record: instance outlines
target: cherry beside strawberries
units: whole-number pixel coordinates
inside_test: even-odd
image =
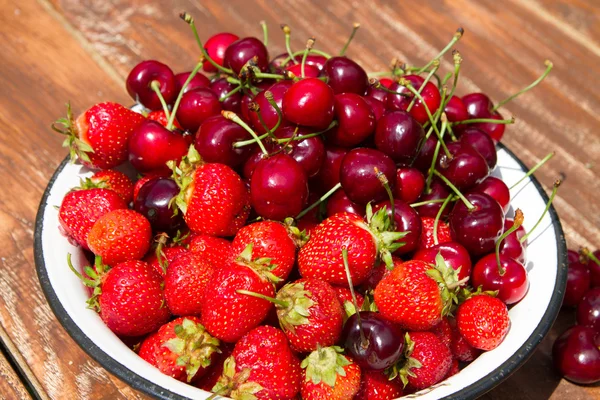
[[[140,63],[131,70],[126,80],[126,87],[129,94],[134,100],[138,101],[146,107],[152,110],[157,110],[163,108],[157,95],[151,86],[153,82],[158,82],[159,89],[166,103],[168,104],[172,103],[177,95],[177,84],[174,74],[170,68],[166,65],[154,60],[147,60]]]

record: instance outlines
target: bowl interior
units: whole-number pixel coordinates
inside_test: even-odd
[[[172,399],[187,398],[206,399],[210,394],[166,376],[140,358],[120,341],[104,324],[95,312],[86,308],[87,291],[67,266],[66,259],[68,252],[72,254],[75,267],[80,269],[86,261],[82,251],[68,242],[59,232],[57,209],[66,193],[79,183],[79,178],[92,173],[79,165],[70,164],[65,161],[58,169],[48,186],[41,203],[36,223],[35,242],[35,258],[41,285],[52,308],[61,323],[78,344],[104,367],[134,387],[159,398]],[[434,388],[422,392],[419,397],[423,399],[456,398],[473,398],[496,386],[528,358],[550,328],[560,308],[566,280],[566,246],[559,221],[553,207],[529,239],[526,266],[529,274],[530,288],[524,299],[510,309],[511,327],[507,337],[499,347],[483,354],[459,373]],[[510,215],[519,207],[525,215],[524,227],[529,231],[543,211],[547,198],[537,180],[529,178],[510,192],[512,197]],[[500,177],[510,186],[524,175],[522,163],[507,149],[500,145],[498,152],[498,165],[493,175]]]

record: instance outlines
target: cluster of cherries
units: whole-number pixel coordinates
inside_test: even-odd
[[[576,325],[570,328],[560,335],[553,345],[553,361],[558,371],[566,378],[576,383],[583,384],[592,384],[600,381],[600,249],[593,253],[584,247],[580,252],[568,250],[568,274],[563,306],[576,309]]]

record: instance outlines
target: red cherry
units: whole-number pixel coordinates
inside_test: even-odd
[[[420,260],[432,264],[436,264],[436,257],[438,253],[442,256],[446,264],[450,267],[458,271],[458,276],[459,280],[469,277],[471,274],[472,265],[469,253],[463,246],[456,242],[447,242],[445,243],[441,243],[432,247],[418,250],[413,256],[413,260]]]
[[[497,163],[497,154],[494,142],[487,133],[477,128],[472,127],[468,127],[461,132],[460,137],[460,142],[470,146],[477,150],[483,157],[486,161],[490,170],[494,169]]]
[[[327,146],[325,152],[325,156],[320,170],[316,177],[312,180],[311,185],[313,185],[318,192],[324,193],[331,189],[340,182],[340,169],[343,158],[347,154],[348,149],[339,147]]]
[[[404,111],[395,111],[385,114],[377,123],[375,138],[375,142],[377,149],[388,155],[397,163],[409,164],[417,154],[419,147],[425,136],[425,133],[421,125],[408,113]]]
[[[591,283],[592,287],[600,287],[600,264],[596,263],[594,260],[590,260],[588,264],[588,266],[590,273],[591,279]],[[600,250],[597,250],[592,253],[596,256],[596,258],[600,259]]]
[[[210,58],[216,62],[219,66],[224,66],[224,60],[226,49],[233,43],[239,39],[238,35],[226,32],[219,33],[212,36],[205,42],[204,46]],[[217,72],[217,68],[208,61],[204,61],[203,66],[204,71],[209,72]]]
[[[205,76],[200,73],[196,73],[192,79],[188,84],[185,89],[184,93],[197,88],[209,87],[211,81]],[[178,73],[180,74],[175,75],[175,79],[177,86],[176,90],[178,94],[183,87],[189,76],[191,72]]]
[[[504,213],[508,211],[510,199],[510,192],[508,186],[500,179],[493,176],[489,176],[481,182],[468,191],[471,193],[484,193],[490,196],[496,200],[503,209]]]
[[[179,162],[183,156],[187,154],[188,148],[188,143],[183,135],[179,133],[170,131],[156,121],[146,120],[139,125],[133,132],[128,144],[129,152],[129,160],[135,169],[143,174],[151,171],[170,172],[170,169],[166,166],[166,162],[172,160]]]
[[[384,104],[387,102],[388,92],[382,88],[377,88],[373,86],[369,86],[366,93],[365,97],[380,101]]]
[[[407,232],[407,235],[398,241],[404,243],[394,254],[405,254],[410,253],[416,249],[419,246],[422,228],[422,222],[417,212],[405,202],[395,199],[394,202],[394,213],[395,231],[402,232]],[[390,200],[377,203],[373,208],[374,213],[385,206],[389,215],[391,218],[392,209]]]
[[[328,127],[332,121],[334,116],[334,94],[330,86],[319,79],[315,78],[307,78],[294,83],[285,93],[283,99],[283,113],[286,119],[293,123],[307,126],[319,129],[324,129]]]
[[[375,117],[375,121],[377,122],[384,115],[386,111],[384,103],[371,97],[364,96],[363,98],[370,107]]]
[[[369,104],[360,96],[354,93],[344,93],[335,95],[334,105],[335,103],[335,116],[338,122],[338,125],[326,133],[328,142],[336,146],[351,147],[356,146],[368,137],[375,130],[375,116]]]
[[[309,65],[305,63],[304,68],[304,78],[315,78],[319,77],[321,71],[318,67],[313,65]],[[298,77],[302,77],[302,67],[301,62],[297,64],[292,64],[286,67],[285,69],[293,74]]]
[[[395,185],[395,176],[396,170],[394,162],[385,154],[377,150],[366,148],[355,148],[347,153],[343,158],[340,169],[340,182],[349,199],[360,204],[365,204],[371,201],[380,201],[384,199],[388,196],[384,187],[379,180],[375,171],[376,168],[385,175],[391,188]]]
[[[276,125],[279,119],[277,112],[271,105],[265,96],[266,91],[262,91],[255,96],[253,102],[258,105],[260,115],[264,123],[269,130],[273,129]],[[281,111],[282,108],[284,95],[293,84],[291,81],[281,81],[274,84],[268,88],[268,91],[272,93],[274,102],[275,102]],[[257,133],[266,133],[266,128],[262,125],[257,112],[250,110],[248,113],[251,123]],[[280,127],[288,125],[290,124],[285,120],[281,122]]]
[[[151,224],[154,231],[167,232],[173,232],[180,227],[183,221],[181,213],[175,214],[175,209],[172,205],[172,199],[179,194],[180,189],[175,181],[167,177],[157,177],[151,179],[140,188],[134,202],[134,210],[145,216]]]
[[[492,110],[494,106],[493,103],[488,96],[482,93],[474,93],[463,96],[462,101],[466,107],[469,118],[491,118],[500,120],[503,119],[499,112]],[[503,135],[505,129],[505,125],[501,124],[481,123],[471,124],[471,125],[484,131],[496,142],[500,141]]]
[[[241,114],[241,105],[242,93],[240,92],[235,93],[222,100],[223,97],[236,88],[236,86],[228,82],[226,78],[220,78],[210,83],[210,88],[220,101],[223,110],[231,111],[237,114]]]
[[[323,75],[328,77],[328,83],[335,94],[348,93],[354,93],[360,95],[365,95],[368,85],[368,77],[364,69],[354,61],[348,58],[341,56],[329,58],[325,64],[322,71]]]
[[[399,167],[396,172],[396,181],[394,195],[396,198],[400,199],[409,204],[416,202],[419,197],[422,193],[425,187],[426,180],[422,173],[418,169],[411,167]]]
[[[474,127],[482,130],[488,134],[495,142],[500,142],[503,136],[506,126],[505,124],[500,124],[485,122],[478,123],[470,124]],[[495,111],[490,115],[485,118],[489,118],[497,120],[504,120],[503,116],[499,112]]]
[[[519,234],[519,228],[517,230],[508,235],[505,239],[503,239],[499,247],[500,254],[510,257],[523,264],[525,263],[525,248],[520,241]],[[510,219],[505,219],[504,232],[513,226],[514,221]]]
[[[447,147],[453,158],[450,158],[442,151],[435,168],[460,190],[465,190],[471,188],[484,180],[490,173],[488,165],[486,161],[478,151],[471,147],[458,142],[448,143]]]
[[[573,307],[577,306],[585,294],[590,289],[591,283],[590,271],[586,265],[578,261],[568,265],[567,282],[563,301],[563,305]]]
[[[257,67],[262,71],[267,71],[269,60],[268,52],[262,41],[253,37],[247,37],[238,40],[230,44],[226,49],[223,60],[223,65],[232,69],[235,74],[239,74],[241,70],[248,61],[254,60]]]
[[[126,80],[126,87],[129,94],[132,98],[151,110],[158,110],[162,108],[159,98],[152,88],[151,83],[156,80],[159,84],[159,89],[166,103],[171,104],[175,99],[177,95],[177,86],[174,73],[167,65],[154,60],[147,60],[139,63],[131,70]]]
[[[338,213],[346,212],[362,216],[364,216],[366,207],[362,205],[355,203],[350,200],[342,189],[339,189],[328,199],[326,208],[327,212],[327,217],[330,217]]]
[[[580,325],[589,327],[593,329],[598,333],[600,333],[600,288],[593,288],[588,291],[581,300],[577,308],[577,323]]]
[[[305,171],[309,178],[314,177],[320,171],[325,155],[325,146],[322,139],[317,136],[301,140],[292,140],[284,145],[286,154],[291,155],[300,165]],[[277,131],[276,136],[281,139],[295,137],[297,139],[312,132],[307,129],[299,127],[287,126]]]
[[[251,203],[258,215],[266,219],[282,220],[288,217],[294,217],[301,212],[306,203],[308,195],[308,188],[306,174],[300,165],[290,155],[280,153],[273,156],[259,161],[252,175],[250,184],[251,198]]]
[[[194,133],[206,119],[212,116],[220,114],[221,108],[220,102],[214,93],[209,88],[198,88],[187,92],[182,96],[180,104],[176,112],[176,116],[178,121],[182,127]]]
[[[200,127],[196,135],[194,145],[205,162],[212,163],[222,163],[234,168],[244,163],[249,156],[252,150],[252,146],[234,147],[235,142],[246,140],[250,138],[248,132],[239,125],[234,122],[227,119],[220,115],[215,115],[205,120]]]
[[[500,253],[500,263],[505,273],[500,273],[497,262],[495,252],[485,256],[478,261],[473,268],[471,283],[474,287],[482,287],[483,290],[488,291],[498,290],[498,294],[497,298],[508,304],[513,304],[521,300],[527,292],[529,285],[527,272],[522,264],[515,260]]]
[[[436,146],[438,141],[435,135],[430,135],[424,142],[412,165],[418,169],[425,174],[428,174],[433,158]]]
[[[460,121],[467,120],[469,117],[466,106],[460,98],[456,96],[452,96],[446,105],[444,111],[446,115],[449,122],[455,122]]]
[[[429,120],[425,106],[426,105],[432,116],[440,106],[441,98],[438,88],[432,82],[428,82],[420,93],[425,102],[424,106],[420,100],[416,100],[409,113],[420,123],[423,124]],[[391,110],[397,110],[406,111],[414,96],[414,94],[407,88],[399,83],[395,83],[390,86],[390,90],[399,94],[388,94],[387,108]],[[418,91],[424,83],[424,79],[416,75],[407,75],[403,78],[411,83],[414,89]],[[408,95],[408,97],[403,96],[399,93]]]
[[[566,379],[579,384],[592,384],[600,381],[600,335],[591,328],[579,326],[574,326],[566,331],[555,341],[552,352],[553,363],[555,367]]]
[[[567,254],[567,258],[568,264],[579,261],[580,257],[579,253],[578,252],[574,250],[568,249]]]
[[[432,200],[445,200],[450,194],[448,187],[443,182],[436,178],[432,180],[429,193],[425,192],[419,197],[418,202],[424,202]],[[435,219],[443,203],[437,203],[432,203],[419,206],[417,210],[421,217],[431,217]],[[446,207],[442,213],[442,217],[447,216],[450,212],[450,208]]]

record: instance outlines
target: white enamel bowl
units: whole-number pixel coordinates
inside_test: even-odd
[[[58,168],[50,181],[41,201],[36,219],[35,242],[35,257],[38,276],[47,299],[57,318],[78,345],[105,368],[133,387],[161,399],[204,399],[210,395],[201,390],[175,380],[163,374],[140,358],[116,337],[104,324],[95,312],[86,308],[87,291],[68,267],[66,261],[67,253],[71,253],[76,267],[80,268],[85,259],[81,250],[73,246],[60,234],[56,206],[60,205],[62,199],[69,189],[78,185],[80,177],[92,174],[80,166],[70,164],[65,160]],[[490,390],[504,380],[529,358],[551,327],[559,311],[566,282],[566,245],[561,226],[555,211],[552,207],[536,231],[529,239],[526,268],[529,272],[530,288],[524,299],[510,309],[511,327],[507,337],[499,347],[482,355],[456,375],[434,388],[420,393],[420,399],[459,399],[474,398]],[[525,227],[528,231],[543,212],[547,198],[538,181],[534,178],[526,180],[512,191],[512,209],[520,208],[525,216]],[[498,166],[493,174],[501,177],[510,186],[524,175],[525,166],[508,150],[500,145],[498,151]]]

